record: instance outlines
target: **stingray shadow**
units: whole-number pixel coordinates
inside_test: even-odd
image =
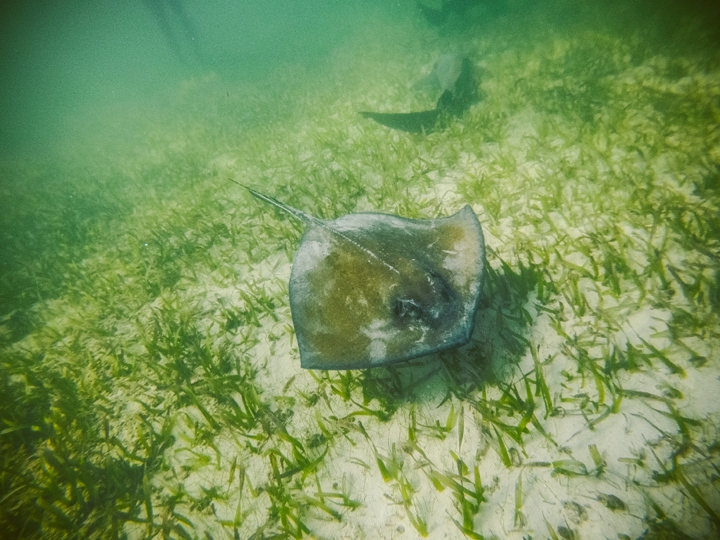
[[[489,385],[508,384],[516,374],[518,364],[531,347],[529,337],[534,321],[525,306],[540,284],[547,289],[551,286],[543,281],[546,277],[539,266],[522,264],[512,267],[492,254],[496,266],[487,265],[482,298],[471,341],[463,346],[406,362],[361,372],[359,376],[365,405],[375,399],[388,416],[398,408],[408,403],[425,403],[436,400],[443,402],[452,397],[462,400],[468,398]]]

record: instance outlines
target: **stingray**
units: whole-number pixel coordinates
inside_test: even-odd
[[[409,219],[382,213],[353,213],[331,220],[319,219],[254,190],[246,188],[255,197],[278,208],[304,224],[305,230],[292,266],[289,287],[291,313],[303,368],[324,370],[363,369],[404,361],[466,344],[470,340],[479,303],[485,264],[484,238],[478,218],[468,204],[452,216],[432,219]]]
[[[478,87],[472,63],[468,58],[454,53],[448,53],[440,56],[429,76],[419,82],[417,86],[427,86],[439,88],[442,92],[434,109],[419,112],[401,113],[383,113],[363,111],[359,113],[363,117],[372,119],[379,123],[391,128],[411,132],[420,132],[429,133],[443,127],[448,119],[462,115],[470,106],[479,100]]]
[[[452,90],[461,73],[463,65],[463,55],[456,52],[449,52],[441,55],[435,63],[430,73],[412,85],[413,90],[420,90],[429,94],[435,94],[435,99],[445,91]]]

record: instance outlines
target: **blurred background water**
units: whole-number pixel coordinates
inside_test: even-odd
[[[129,2],[40,1],[24,2],[15,0],[3,3],[0,14],[0,74],[0,114],[3,120],[0,130],[2,152],[40,149],[57,137],[66,116],[87,107],[149,100],[190,77],[213,71],[230,80],[253,80],[271,72],[284,63],[312,63],[323,57],[353,28],[366,23],[372,10],[386,3],[369,0],[346,3],[318,0],[299,3],[287,0],[268,3],[224,0],[207,3],[183,0],[137,0]],[[389,8],[402,12],[399,7],[390,3]]]

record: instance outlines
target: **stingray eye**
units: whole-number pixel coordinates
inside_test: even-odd
[[[402,321],[417,320],[421,318],[423,311],[420,305],[415,300],[408,298],[399,298],[394,302],[393,311],[395,316]]]

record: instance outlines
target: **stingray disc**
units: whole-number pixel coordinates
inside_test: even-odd
[[[415,220],[379,213],[350,214],[331,221],[318,220],[278,203],[307,224],[292,268],[289,287],[291,311],[300,353],[302,367],[310,369],[363,369],[405,360],[465,344],[470,339],[479,302],[485,261],[484,239],[478,218],[469,204],[451,217]]]

